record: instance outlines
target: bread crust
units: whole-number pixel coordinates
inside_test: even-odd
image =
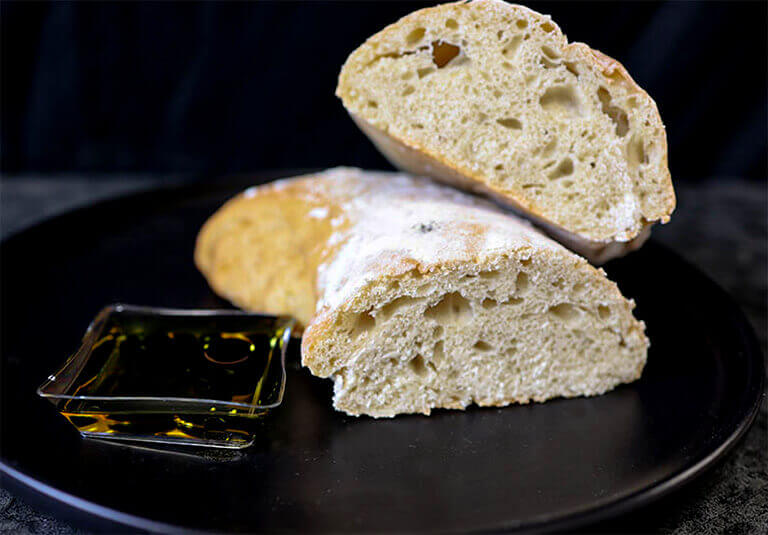
[[[371,37],[349,57],[342,68],[336,93],[343,102],[353,120],[395,167],[410,173],[430,177],[450,185],[487,196],[534,222],[550,235],[595,263],[600,263],[640,247],[649,235],[651,226],[658,221],[666,224],[676,204],[674,190],[668,167],[668,148],[662,120],[655,102],[631,77],[625,68],[616,60],[580,42],[569,43],[555,23],[550,19],[523,6],[508,4],[499,0],[475,0],[471,2],[456,2],[423,9],[410,14]],[[604,75],[607,87],[620,86],[647,102],[650,112],[648,129],[657,128],[662,134],[653,139],[659,142],[661,182],[663,189],[663,205],[652,212],[645,213],[641,221],[632,228],[616,233],[608,239],[597,240],[559,224],[547,215],[547,207],[539,204],[533,199],[505,188],[499,183],[493,183],[479,170],[470,168],[402,133],[395,135],[371,123],[354,110],[346,100],[346,70],[361,61],[363,52],[369,46],[398,34],[405,22],[424,21],[435,12],[452,10],[458,6],[502,10],[516,10],[550,23],[562,38],[562,50],[564,58],[573,57],[590,63]]]

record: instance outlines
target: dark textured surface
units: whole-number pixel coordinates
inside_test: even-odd
[[[702,269],[733,295],[753,322],[764,352],[766,347],[766,193],[764,186],[736,181],[712,181],[697,189],[681,188],[679,208],[671,224],[658,230],[654,235]],[[755,426],[745,439],[721,465],[692,486],[667,498],[645,510],[591,529],[595,531],[673,532],[680,533],[762,533],[768,523],[768,442],[766,435],[766,410],[764,406]],[[154,181],[135,177],[100,182],[97,189],[92,181],[74,178],[52,181],[28,177],[24,182],[6,178],[2,184],[2,231],[4,235],[37,219],[95,198],[145,188]],[[0,532],[54,533],[73,533],[73,528],[32,509],[6,491],[0,491]],[[663,266],[658,273],[648,273],[649,277],[663,276]]]

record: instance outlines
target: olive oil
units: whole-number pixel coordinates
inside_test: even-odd
[[[102,311],[89,329],[80,351],[40,389],[40,393],[55,402],[63,415],[85,436],[232,447],[244,447],[252,443],[259,419],[281,402],[285,383],[284,354],[292,323],[291,319],[223,311],[198,312],[162,310],[158,313],[149,309],[119,305]]]

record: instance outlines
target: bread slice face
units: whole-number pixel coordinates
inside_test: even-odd
[[[226,204],[202,227],[195,252],[196,264],[216,291],[245,309],[296,316],[303,324],[302,361],[316,376],[334,379],[334,407],[349,414],[388,417],[403,413],[429,414],[433,408],[463,409],[469,405],[495,406],[601,393],[641,377],[648,346],[643,324],[632,316],[634,306],[602,272],[519,219],[478,198],[411,176],[338,168],[314,175],[290,179],[251,189]]]
[[[351,54],[342,68],[336,92],[355,121],[394,165],[413,174],[429,176],[459,187],[487,194],[533,220],[560,241],[594,261],[600,262],[641,245],[654,221],[667,222],[676,202],[667,162],[666,133],[655,103],[633,80],[619,63],[582,43],[570,43],[549,16],[497,0],[474,0],[419,10],[378,32]]]

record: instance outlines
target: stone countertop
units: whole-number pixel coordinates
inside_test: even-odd
[[[754,326],[765,356],[768,339],[768,190],[765,183],[750,183],[735,178],[723,177],[708,180],[696,185],[678,184],[678,207],[670,224],[655,229],[653,238],[672,248],[726,289],[740,305]],[[723,462],[690,485],[646,508],[599,525],[587,527],[584,532],[673,533],[677,534],[764,533],[768,522],[768,403],[764,402],[753,428]],[[4,176],[0,182],[0,236],[5,237],[38,221],[97,200],[182,181],[182,177],[135,175],[94,176],[64,175]],[[0,533],[82,533],[75,528],[31,507],[4,489],[0,489]]]

